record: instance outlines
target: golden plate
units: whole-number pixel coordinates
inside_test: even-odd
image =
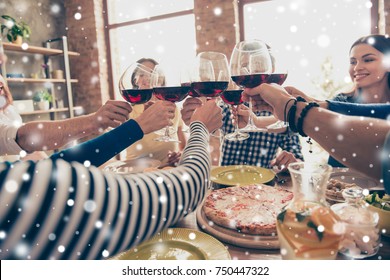
[[[230,260],[231,256],[225,246],[219,241],[213,237],[200,231],[183,228],[170,228],[156,235],[149,240],[141,244],[137,247],[113,257],[114,260]]]
[[[266,183],[270,181],[275,177],[274,173],[269,169],[254,166],[242,165],[232,165],[230,166],[226,166],[216,167],[211,170],[211,175],[210,180],[215,183],[222,185],[231,186],[238,186],[254,184],[259,184]]]
[[[138,173],[142,172],[147,168],[156,168],[160,166],[161,162],[157,160],[149,158],[145,157],[147,158],[142,158],[130,160],[122,161],[117,161],[110,164],[105,167],[104,170],[120,174],[125,174]]]

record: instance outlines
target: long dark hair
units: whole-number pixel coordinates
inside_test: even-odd
[[[390,38],[383,35],[376,34],[374,35],[370,35],[362,37],[355,41],[352,45],[350,49],[350,53],[352,49],[352,48],[360,44],[367,44],[371,46],[386,56],[390,56]],[[388,76],[387,78],[388,86],[390,89],[390,73],[388,70]]]

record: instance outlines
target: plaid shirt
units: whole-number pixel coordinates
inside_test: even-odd
[[[230,141],[224,140],[222,144],[222,153],[221,166],[232,165],[238,165],[242,164],[270,168],[270,161],[275,158],[279,147],[283,150],[293,153],[296,158],[303,160],[303,156],[301,152],[301,147],[298,135],[296,134],[289,135],[284,133],[282,134],[262,132],[250,132],[250,137],[243,141]],[[224,134],[232,133],[234,130],[231,111],[229,106],[225,104],[222,105],[223,113],[223,121],[222,130]],[[265,111],[255,114],[259,116],[268,116],[273,114]]]

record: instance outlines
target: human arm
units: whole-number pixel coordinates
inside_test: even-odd
[[[234,116],[235,112],[237,113],[239,124],[238,122],[238,127],[241,128],[245,127],[247,125],[249,117],[249,113],[253,115],[253,121],[256,126],[260,128],[265,128],[269,125],[275,123],[277,120],[273,115],[269,116],[258,116],[252,112],[250,111],[248,107],[242,104],[237,107],[233,107],[232,110]]]
[[[134,120],[130,120],[112,130],[93,139],[70,148],[52,155],[51,158],[56,159],[61,158],[69,162],[76,161],[82,163],[89,161],[91,165],[99,166],[135,142],[141,139],[144,135],[167,126],[171,121],[174,116],[175,105],[171,102],[163,101],[159,101],[152,105]]]
[[[380,155],[383,150],[384,143],[386,135],[390,129],[390,123],[379,119],[363,118],[338,114],[322,108],[313,108],[308,113],[303,122],[303,131],[315,140],[327,151],[334,157],[348,166],[377,179],[381,178],[381,161]],[[284,120],[284,110],[288,100],[293,98],[286,90],[279,86],[263,84],[256,88],[252,89],[246,89],[245,94],[255,97],[255,108],[268,108],[279,120]],[[296,122],[307,102],[298,102],[295,118]],[[292,107],[292,101],[287,105],[287,112]]]
[[[1,259],[47,259],[99,259],[117,254],[134,246],[151,237],[158,232],[174,224],[185,215],[193,211],[202,200],[206,191],[210,165],[210,161],[207,149],[208,133],[202,123],[192,123],[189,144],[183,154],[183,158],[178,168],[134,175],[121,176],[103,172],[95,167],[87,168],[78,163],[70,164],[61,160],[46,160],[38,163],[24,162],[15,163],[12,169],[6,164],[0,164],[0,185],[7,187],[6,182],[14,180],[19,186],[15,192],[10,192],[4,189],[0,194],[1,228],[7,231],[7,235],[0,244],[1,249],[0,254]],[[18,254],[17,247],[22,243],[27,245],[26,250]],[[29,174],[29,180],[23,181],[20,174]],[[8,220],[12,222],[12,227],[6,224]],[[22,201],[30,201],[27,205]],[[20,213],[17,208],[23,208]]]
[[[221,116],[216,116],[216,107],[208,106],[208,114],[203,110],[193,117],[190,128],[191,134],[178,167],[167,171],[161,170],[148,173],[131,174],[124,176],[103,172],[95,167],[88,168],[78,163],[69,163],[62,160],[45,160],[37,163],[29,162],[14,162],[12,169],[10,163],[0,163],[0,228],[5,230],[7,234],[0,242],[0,259],[99,259],[112,256],[133,247],[164,229],[174,224],[187,214],[195,210],[204,197],[207,188],[210,168],[210,158],[208,150],[209,132],[221,123]],[[24,250],[17,250],[22,243]]]
[[[333,112],[340,113],[346,115],[360,116],[378,118],[383,119],[387,119],[390,114],[390,104],[366,104],[350,103],[327,100],[323,107],[328,109]]]
[[[109,127],[117,127],[128,119],[128,115],[131,111],[131,107],[127,102],[121,101],[110,100],[96,112],[85,116],[81,116],[65,120],[47,121],[37,121],[29,122],[19,128],[15,140],[22,149],[29,153],[36,151],[57,149],[74,140],[97,133],[101,133],[105,129]]]

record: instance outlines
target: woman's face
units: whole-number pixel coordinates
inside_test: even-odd
[[[384,63],[384,55],[373,47],[367,44],[360,44],[355,46],[351,49],[350,56],[350,65],[349,70],[350,76],[356,87],[362,88],[367,87],[384,82],[387,84],[387,77],[389,69],[385,67]]]
[[[143,89],[150,88],[150,75],[140,72],[136,77],[136,83],[138,86],[138,88]],[[152,70],[156,67],[155,66],[152,62],[146,61],[141,64]]]

